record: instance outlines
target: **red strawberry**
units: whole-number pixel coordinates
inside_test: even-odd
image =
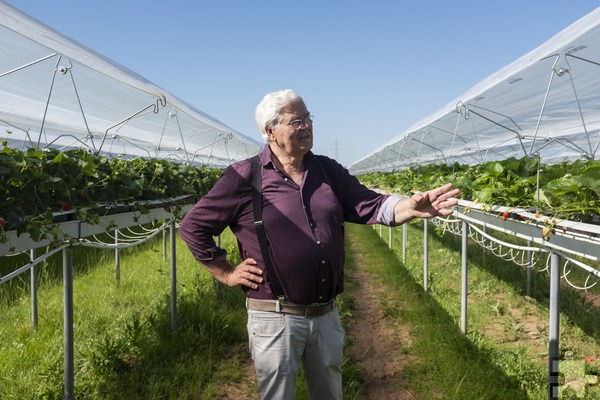
[[[504,211],[502,217],[503,221],[506,221],[508,217],[509,214],[508,211]]]
[[[72,206],[68,203],[64,203],[62,207],[62,210],[66,212],[72,210]]]
[[[0,230],[4,230],[4,228],[6,224],[6,222],[4,218],[2,217],[0,217]]]

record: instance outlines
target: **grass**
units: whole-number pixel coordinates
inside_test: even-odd
[[[348,226],[349,234],[358,238],[352,250],[370,262],[364,264],[366,270],[374,276],[378,284],[384,285],[385,289],[381,302],[388,320],[397,320],[406,326],[410,326],[411,346],[404,350],[411,361],[404,371],[407,386],[417,393],[418,398],[429,399],[526,399],[527,395],[516,380],[505,374],[491,362],[487,354],[472,343],[468,337],[463,336],[451,314],[431,294],[425,293],[420,285],[398,259],[397,255],[388,249],[387,245],[374,231],[357,233],[356,230],[364,230],[364,227]]]
[[[211,382],[214,375],[229,366],[232,371],[239,369],[239,357],[222,357],[229,346],[245,341],[245,325],[237,322],[245,318],[241,291],[223,290],[216,296],[212,280],[182,246],[178,254],[178,330],[173,333],[171,325],[169,263],[163,259],[160,242],[156,241],[122,253],[120,282],[116,282],[112,252],[97,258],[95,267],[81,267],[79,262],[86,262],[85,254],[97,254],[93,249],[78,249],[73,258],[75,272],[74,299],[75,371],[75,391],[78,399],[186,399],[211,398],[216,389]],[[45,276],[39,290],[39,327],[33,332],[30,321],[28,296],[20,296],[14,285],[4,296],[0,319],[0,399],[63,399],[62,288],[56,278],[61,260],[59,255],[42,269]],[[226,373],[220,376],[225,380],[234,378]],[[236,243],[226,245],[233,249]]]
[[[115,278],[113,251],[73,248],[74,280],[75,391],[77,399],[133,400],[138,399],[207,399],[222,398],[226,385],[236,385],[242,377],[242,365],[247,357],[245,346],[247,340],[244,298],[241,290],[224,287],[215,288],[215,283],[207,272],[193,259],[183,243],[178,239],[178,265],[177,331],[173,332],[171,324],[169,260],[163,260],[162,243],[158,240],[122,252],[119,283]],[[61,281],[62,256],[58,253],[39,269],[40,282],[38,294],[39,310],[39,324],[37,330],[32,328],[30,314],[29,279],[27,273],[0,287],[0,398],[4,400],[45,399],[64,399],[63,347],[63,297]],[[353,365],[349,363],[345,367],[346,398],[354,399],[360,387],[352,383]],[[3,275],[28,261],[26,257],[3,258]],[[234,258],[238,247],[229,231],[222,239],[222,244]],[[309,399],[303,379],[298,379],[298,399]]]
[[[181,241],[177,241],[178,267],[177,332],[171,328],[169,261],[163,259],[162,243],[159,240],[122,252],[120,282],[116,281],[112,251],[74,248],[75,393],[77,399],[213,399],[222,397],[227,385],[238,385],[243,377],[242,366],[246,358],[246,318],[241,290],[221,287],[217,294],[212,278],[193,259]],[[371,227],[348,225],[348,269],[357,268],[352,259],[356,255],[361,255],[361,268],[366,268],[385,290],[379,302],[388,319],[401,321],[403,326],[410,326],[411,346],[401,349],[412,361],[406,366],[404,383],[423,399],[546,399],[545,328],[541,326],[535,341],[526,340],[530,319],[547,325],[547,303],[543,276],[537,277],[532,298],[523,297],[523,273],[517,268],[495,263],[491,256],[483,261],[479,251],[470,248],[469,334],[465,337],[459,330],[459,297],[460,245],[452,238],[434,232],[430,240],[430,291],[422,291],[422,228],[412,223],[409,227],[409,250],[405,264],[399,256],[401,235],[395,234],[393,252]],[[34,330],[31,325],[27,274],[0,286],[0,397],[8,400],[63,399],[63,361],[61,259],[60,253],[39,269],[39,327]],[[575,358],[585,355],[599,356],[598,313],[567,293],[561,301],[561,350]],[[360,399],[365,375],[358,363],[346,358],[344,369],[344,399]],[[353,297],[342,295],[339,302],[344,325],[352,324]],[[238,252],[232,235],[223,235],[222,245],[233,255]],[[6,274],[11,265],[23,265],[28,259],[2,259],[2,275]],[[301,378],[298,382],[298,399],[309,399]]]
[[[402,264],[402,234],[400,229],[395,230],[392,243],[393,251],[386,252],[393,257],[386,262],[372,263],[385,266],[376,273],[394,296],[381,304],[411,304],[410,310],[403,312],[401,316],[415,331],[416,343],[413,350],[417,359],[426,360],[424,369],[415,369],[414,388],[423,387],[423,398],[512,398],[545,399],[547,394],[548,311],[549,285],[546,273],[533,273],[533,293],[526,297],[526,271],[509,262],[503,261],[489,254],[483,256],[481,246],[470,244],[468,250],[468,335],[459,334],[460,319],[461,271],[461,242],[453,236],[430,229],[429,254],[428,292],[423,292],[423,230],[421,221],[408,225],[408,251]],[[569,287],[560,288],[560,351],[563,360],[577,360],[582,366],[587,357],[600,355],[600,311],[583,300]],[[438,375],[447,377],[438,383],[446,388],[456,387],[457,397],[450,391],[440,397],[428,392],[430,384],[421,382],[431,376],[434,381]],[[522,390],[521,396],[508,390],[478,390],[472,378],[490,385],[494,378],[508,384],[509,388]],[[587,398],[600,398],[600,386],[588,387]],[[380,241],[384,247],[373,251],[383,255],[388,247],[386,234]],[[472,369],[493,371],[492,375],[487,377]],[[431,369],[437,358],[439,367]],[[457,394],[468,387],[469,393]],[[366,249],[373,247],[376,243],[368,243]],[[506,397],[499,397],[499,393],[507,393]],[[454,382],[443,386],[441,382]],[[410,302],[415,297],[420,300]],[[415,310],[420,311],[412,317]]]

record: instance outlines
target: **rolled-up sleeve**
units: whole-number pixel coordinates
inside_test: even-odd
[[[394,222],[394,210],[397,203],[401,200],[405,198],[405,196],[391,195],[385,200],[380,209],[378,215],[377,222],[382,225],[391,226]]]

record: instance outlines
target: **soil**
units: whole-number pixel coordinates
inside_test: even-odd
[[[400,349],[410,345],[410,339],[407,328],[398,325],[394,326],[387,320],[379,304],[379,300],[382,289],[373,283],[372,277],[360,269],[351,273],[347,272],[349,280],[355,282],[352,289],[347,292],[355,298],[355,309],[353,313],[353,321],[346,333],[352,344],[346,351],[345,358],[350,357],[354,360],[359,362],[366,375],[362,399],[369,400],[408,400],[417,399],[413,393],[402,387],[403,379],[402,371],[408,360],[406,355],[401,353]],[[259,400],[256,385],[256,378],[252,362],[248,354],[248,350],[246,346],[238,351],[245,353],[243,364],[243,376],[240,383],[223,388],[223,399],[232,400]],[[359,261],[355,265],[362,265]]]
[[[355,299],[354,321],[348,330],[346,334],[354,340],[347,352],[354,360],[358,360],[366,375],[367,380],[363,390],[363,399],[374,400],[409,400],[418,398],[409,390],[403,387],[403,368],[409,360],[407,355],[401,353],[401,348],[410,346],[410,338],[409,329],[398,324],[393,324],[387,320],[379,304],[383,288],[374,284],[370,276],[359,268],[348,277],[358,286],[350,292]],[[356,265],[362,265],[359,261]]]

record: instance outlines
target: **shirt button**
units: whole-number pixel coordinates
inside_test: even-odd
[[[319,299],[322,300],[323,298],[323,296],[319,296]]]
[[[322,260],[322,264],[325,264],[327,262],[324,260]]]
[[[321,243],[318,239],[316,242],[317,244],[321,244]]]
[[[323,277],[322,282],[325,282],[325,279]]]

